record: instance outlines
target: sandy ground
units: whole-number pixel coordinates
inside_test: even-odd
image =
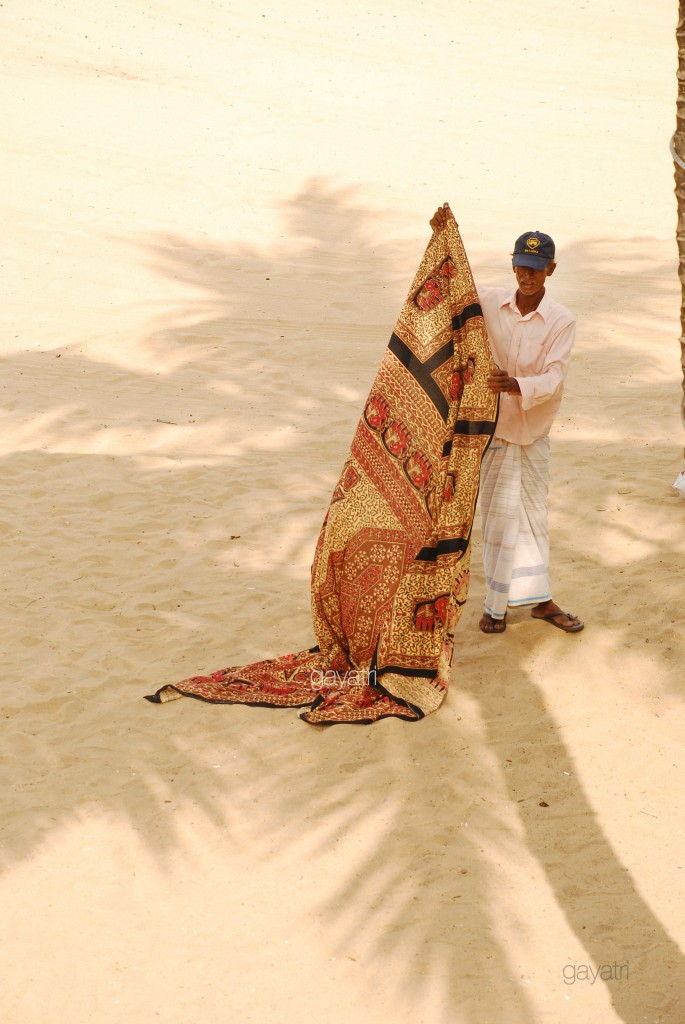
[[[670,486],[681,464],[677,285],[669,137],[674,127],[676,4],[662,0],[549,0],[543,7],[475,0],[344,3],[192,0],[24,0],[0,5],[3,50],[2,148],[2,596],[0,1018],[4,1024],[251,1022],[255,1024],[681,1024],[685,1017],[682,579],[685,562],[685,503]],[[180,702],[153,708],[141,695],[194,672],[301,648],[312,641],[307,575],[316,535],[369,386],[428,234],[427,219],[444,199],[453,204],[478,282],[507,282],[512,241],[529,227],[552,232],[560,255],[552,292],[579,315],[577,351],[553,441],[552,541],[555,597],[588,623],[575,638],[514,613],[505,637],[484,637],[476,627],[483,590],[478,571],[460,631],[452,688],[441,712],[414,726],[397,721],[317,732],[286,712]]]

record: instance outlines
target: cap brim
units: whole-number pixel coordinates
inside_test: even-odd
[[[515,254],[512,258],[512,263],[513,267],[520,266],[528,267],[534,269],[545,269],[552,260],[538,256],[525,254]]]

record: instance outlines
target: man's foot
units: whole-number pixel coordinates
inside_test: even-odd
[[[484,613],[479,623],[479,627],[481,631],[487,634],[499,634],[504,632],[506,628],[506,613],[503,619],[495,619],[488,613]]]
[[[531,617],[548,622],[566,632],[572,633],[581,631],[584,627],[584,623],[576,616],[570,613],[565,612],[554,602],[550,600],[535,606],[531,613]]]

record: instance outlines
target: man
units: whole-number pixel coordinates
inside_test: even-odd
[[[517,289],[493,288],[478,292],[496,368],[487,379],[490,389],[500,394],[500,410],[493,440],[482,461],[480,493],[486,586],[485,609],[478,625],[485,634],[505,632],[507,607],[532,606],[532,617],[545,621],[567,632],[580,632],[584,624],[574,615],[564,612],[552,599],[549,575],[549,538],[547,508],[549,476],[549,431],[559,408],[575,335],[575,320],[571,313],[547,294],[546,281],[556,270],[554,241],[547,235],[533,230],[520,236],[515,243],[512,263]],[[443,205],[429,222],[435,232],[446,226],[448,204]]]

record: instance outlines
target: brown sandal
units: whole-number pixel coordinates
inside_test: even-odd
[[[578,619],[574,614],[561,611],[557,611],[540,616],[532,615],[533,618],[548,622],[565,632],[572,633],[581,631],[584,627],[584,623]],[[561,616],[565,617],[572,625],[566,625],[555,620]]]

